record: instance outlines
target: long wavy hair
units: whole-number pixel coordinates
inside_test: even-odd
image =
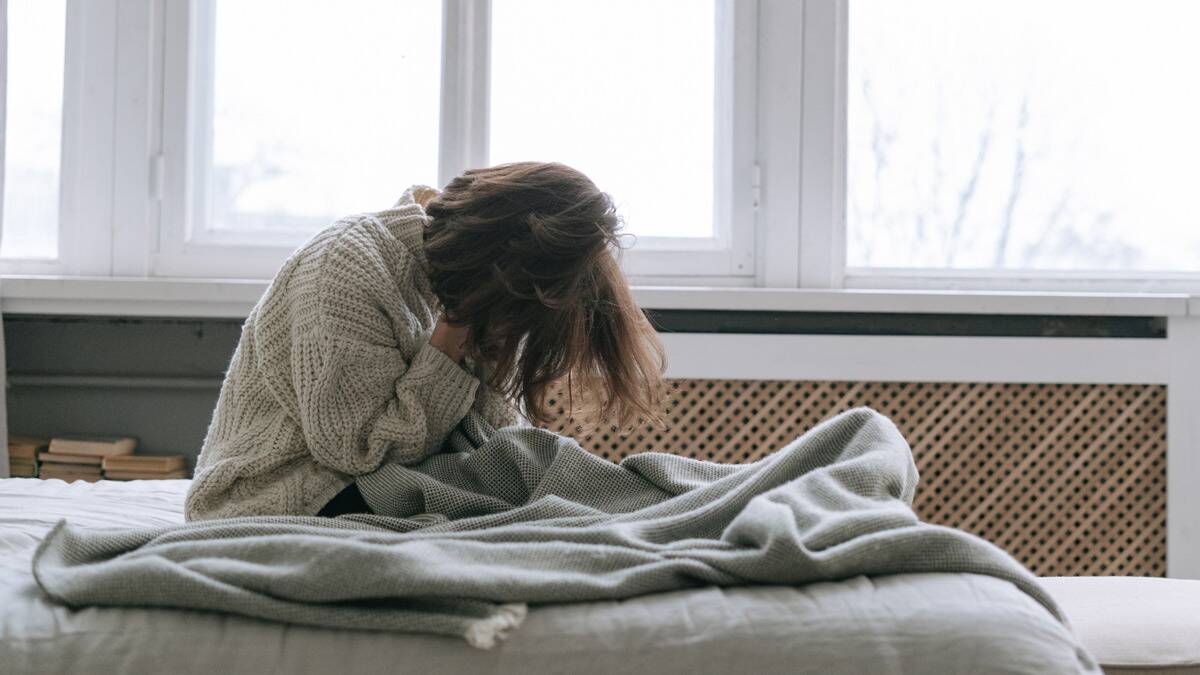
[[[555,387],[565,390],[573,416],[585,412],[605,422],[625,427],[641,419],[660,420],[665,355],[657,334],[635,302],[617,260],[620,222],[610,197],[581,172],[559,163],[521,162],[464,172],[425,205],[429,219],[424,238],[432,288],[442,305],[447,322],[468,327],[467,354],[490,368],[493,387],[515,401],[532,422],[551,421],[548,399]]]

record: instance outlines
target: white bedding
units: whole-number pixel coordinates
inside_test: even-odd
[[[940,574],[903,575],[792,587],[711,588],[646,596],[627,601],[534,607],[520,632],[492,651],[480,651],[451,638],[306,628],[209,613],[158,609],[87,608],[75,611],[49,603],[39,594],[30,572],[30,557],[44,533],[62,517],[89,527],[131,527],[182,522],[182,503],[188,481],[78,482],[69,485],[57,480],[0,479],[0,670],[7,675],[27,673],[361,673],[571,673],[863,673],[1050,673],[1097,672],[1072,635],[1033,599],[1008,582],[985,576]]]

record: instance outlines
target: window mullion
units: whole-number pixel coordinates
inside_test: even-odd
[[[119,8],[116,89],[112,248],[112,274],[120,276],[147,276],[150,272],[151,242],[155,240],[154,232],[159,196],[153,193],[155,155],[161,152],[161,115],[162,75],[161,60],[162,12],[155,12],[155,0],[121,0]]]
[[[794,288],[799,284],[801,127],[802,112],[801,45],[796,39],[802,28],[803,4],[790,0],[760,0],[758,21],[757,162],[760,170],[756,216],[759,285],[778,288]]]
[[[714,220],[716,237],[729,251],[729,261],[722,271],[736,276],[751,276],[755,269],[755,186],[758,175],[755,141],[756,118],[757,22],[758,3],[717,0],[716,5],[716,78],[714,94]]]
[[[830,288],[842,286],[845,266],[845,198],[847,7],[845,0],[805,0],[803,4],[802,63],[802,100],[800,194],[799,286],[803,287]]]
[[[467,169],[487,165],[488,159],[490,56],[490,0],[444,0],[443,13],[442,73],[438,180],[441,187]]]
[[[71,0],[67,6],[66,50],[64,79],[59,253],[62,270],[72,274],[105,275],[111,272],[111,245],[112,241],[114,130],[118,0]]]
[[[156,61],[161,65],[161,86],[157,86],[161,100],[157,140],[154,144],[161,159],[161,187],[151,208],[151,227],[157,231],[157,238],[146,243],[152,254],[151,274],[160,275],[175,274],[174,266],[163,261],[168,257],[183,255],[185,247],[188,223],[192,220],[194,197],[203,195],[203,185],[198,192],[190,182],[197,179],[193,154],[197,150],[193,143],[198,127],[202,132],[208,129],[208,120],[197,120],[190,101],[194,89],[212,86],[203,80],[194,82],[195,61],[204,58],[207,65],[210,60],[212,36],[211,21],[192,26],[212,13],[211,3],[196,5],[172,2],[161,2],[162,57]],[[205,151],[206,142],[200,148]]]

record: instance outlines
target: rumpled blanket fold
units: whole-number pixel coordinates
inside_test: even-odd
[[[654,452],[630,456],[617,465],[585,451],[572,440],[537,428],[484,429],[478,416],[465,419],[453,442],[471,451],[437,454],[414,466],[387,465],[358,484],[377,515],[318,517],[254,517],[195,522],[176,527],[127,530],[86,530],[61,521],[41,543],[32,563],[37,582],[48,596],[68,606],[153,606],[222,611],[270,620],[315,626],[462,636],[475,647],[489,648],[520,624],[528,603],[562,603],[621,598],[706,585],[796,584],[897,573],[948,572],[984,574],[1011,581],[1062,621],[1064,616],[1032,575],[1002,550],[969,533],[920,522],[910,507],[919,478],[908,446],[890,420],[868,409],[855,409],[823,423],[772,455],[749,465],[722,465]]]

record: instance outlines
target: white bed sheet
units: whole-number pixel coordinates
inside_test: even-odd
[[[0,478],[0,672],[10,675],[29,673],[417,673],[526,674],[657,673],[1056,673],[1099,672],[1069,632],[1036,602],[1009,583],[989,577],[960,574],[903,575],[792,587],[711,588],[653,595],[625,601],[534,607],[524,625],[507,641],[491,651],[475,650],[459,639],[300,627],[206,612],[134,608],[87,608],[75,611],[45,601],[34,584],[30,569],[31,555],[45,532],[61,518],[87,527],[140,527],[182,522],[182,502],[189,481],[75,482]]]

